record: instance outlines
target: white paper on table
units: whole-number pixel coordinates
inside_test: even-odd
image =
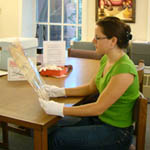
[[[0,76],[3,76],[8,74],[8,72],[6,71],[0,70]]]
[[[64,41],[44,41],[43,44],[43,64],[45,65],[49,64],[50,65],[58,65],[62,66],[65,65],[65,57],[66,59],[65,54],[66,42]]]

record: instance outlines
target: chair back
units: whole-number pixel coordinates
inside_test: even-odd
[[[135,128],[136,144],[136,150],[145,150],[145,139],[146,127],[147,111],[147,99],[144,99],[146,98],[140,96],[137,100],[135,105],[134,107],[133,118],[135,121]]]
[[[136,150],[144,150],[145,148],[145,138],[146,128],[147,112],[147,99],[143,96],[142,91],[143,93],[143,87],[144,71],[144,64],[143,66],[138,68],[137,71],[138,72],[139,84],[141,95],[136,101],[133,112],[133,118],[135,122],[135,133],[134,133],[136,137]],[[142,63],[144,63],[142,59],[141,61],[140,59],[139,64],[142,60]]]
[[[68,48],[68,57],[73,57],[82,58],[91,59],[95,59],[99,60],[102,56],[102,55],[96,53],[96,51],[90,50],[86,50],[76,49]]]
[[[139,88],[140,92],[143,92],[143,85],[144,73],[144,69],[136,71],[138,72],[139,84],[140,90]]]
[[[144,60],[139,60],[139,65],[137,69],[139,81],[140,92],[142,93],[143,91],[143,87],[144,73]],[[140,66],[140,63],[142,63],[142,66]]]
[[[147,99],[143,96],[142,91],[143,93],[143,87],[144,71],[144,60],[139,60],[138,68],[137,69],[139,81],[139,84],[141,95],[136,101],[133,111],[133,118],[135,122],[135,133],[134,133],[136,137],[136,150],[144,150],[145,148],[145,139],[146,127],[147,111]],[[141,63],[143,64],[140,64]]]

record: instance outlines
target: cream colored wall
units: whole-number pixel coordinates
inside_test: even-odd
[[[132,31],[133,35],[133,39],[136,40],[148,40],[147,38],[148,30],[149,26],[148,28],[148,16],[150,16],[148,13],[148,1],[150,0],[143,0],[145,1],[137,0],[136,1],[136,20],[135,24],[130,24]]]
[[[82,33],[87,35],[86,36],[86,38],[84,35],[85,38],[81,40],[86,41],[91,41],[93,39],[94,35],[95,21],[95,0],[86,0],[88,1],[87,6],[87,13],[86,18],[87,16],[86,21],[86,22],[83,27],[87,29],[87,31],[86,29],[87,33]]]
[[[143,0],[145,1],[140,0],[136,0],[136,22],[134,23],[130,23],[130,25],[132,30],[133,36],[133,40],[146,40],[150,41],[149,37],[150,33],[150,26],[148,24],[148,19],[150,16],[148,6],[150,9],[150,4],[149,0]],[[87,38],[83,40],[91,41],[92,40],[94,35],[95,19],[95,0],[88,0],[88,11],[87,26],[88,24],[87,31]],[[150,24],[150,19],[149,22]]]
[[[18,0],[0,0],[0,10],[1,8],[0,17],[0,37],[6,37],[19,36],[19,28],[20,30],[19,23],[19,15],[18,10],[19,6],[18,4]]]
[[[0,0],[0,38],[9,37],[34,37],[35,35],[35,0]]]

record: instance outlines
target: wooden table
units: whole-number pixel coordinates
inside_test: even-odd
[[[29,85],[27,81],[7,81],[7,76],[2,76],[4,77],[0,77],[0,121],[7,123],[11,123],[17,125],[22,126],[33,129],[34,131],[34,150],[47,150],[47,128],[55,124],[60,118],[61,117],[47,115],[42,109],[38,101],[38,97],[31,86]],[[50,77],[44,77],[45,83],[55,85],[61,87],[75,87],[83,84],[88,82],[97,71],[99,67],[99,61],[90,59],[71,58],[67,58],[67,60],[66,64],[71,64],[73,67],[73,69],[67,77],[58,79]],[[67,103],[75,103],[82,99],[80,98],[82,97],[70,97],[66,98],[59,98],[56,100],[62,102]]]

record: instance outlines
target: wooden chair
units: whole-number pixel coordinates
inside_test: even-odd
[[[136,71],[138,72],[139,82],[140,92],[143,92],[143,85],[144,73],[144,69],[142,70]]]
[[[140,96],[136,102],[134,109],[133,116],[133,117],[135,121],[135,133],[134,133],[136,137],[136,150],[145,150],[145,139],[146,127],[147,111],[147,99],[144,99],[146,98]]]
[[[91,59],[95,59],[99,60],[102,56],[102,55],[96,53],[96,51],[90,50],[86,50],[76,49],[68,48],[68,57],[75,57],[82,58]]]
[[[135,121],[135,131],[134,133],[136,137],[136,150],[145,150],[145,138],[146,128],[147,112],[147,99],[143,96],[142,91],[143,93],[143,84],[144,72],[144,68],[140,68],[142,69],[137,70],[139,79],[139,83],[141,95],[137,100],[136,103],[134,107],[133,118]]]
[[[144,73],[144,60],[139,60],[139,63],[143,63],[142,66],[143,67],[137,68],[137,69],[139,81],[140,90],[141,94],[143,91],[143,87]]]

